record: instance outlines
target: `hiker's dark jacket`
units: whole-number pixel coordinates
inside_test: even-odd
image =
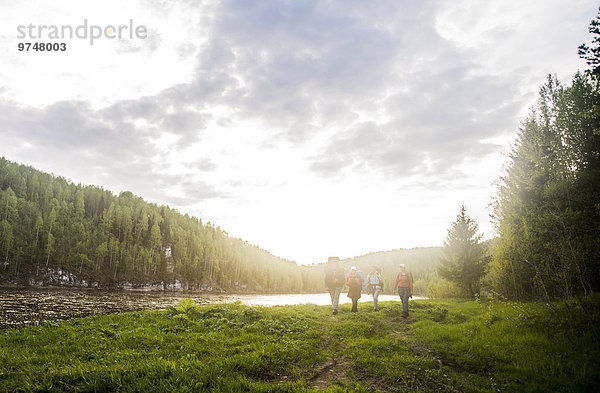
[[[362,281],[359,275],[357,274],[353,276],[349,273],[347,281],[347,284],[349,288],[347,296],[352,299],[359,299],[361,296],[362,285]]]
[[[325,287],[329,289],[338,289],[343,287],[345,279],[343,271],[340,267],[339,269],[334,269],[326,271],[325,280]]]

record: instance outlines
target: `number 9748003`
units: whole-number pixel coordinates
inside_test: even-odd
[[[18,51],[35,51],[39,52],[46,51],[66,51],[66,43],[45,43],[41,42],[41,43],[36,42],[34,43],[26,42],[18,43]]]

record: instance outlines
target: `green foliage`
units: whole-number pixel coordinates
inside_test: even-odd
[[[180,315],[184,315],[188,316],[198,312],[198,306],[192,299],[186,298],[182,298],[179,302],[175,307],[169,307],[167,310],[172,314],[176,316]]]
[[[440,259],[440,263],[437,268],[438,273],[441,277],[454,283],[461,287],[466,295],[472,297],[479,289],[479,283],[480,279],[483,275],[485,266],[485,249],[481,241],[482,235],[478,233],[478,226],[475,220],[470,217],[466,212],[466,207],[462,205],[455,221],[451,223],[447,236],[444,243],[443,255]]]
[[[427,310],[427,311],[430,316],[429,316],[433,321],[437,322],[441,322],[445,320],[448,314],[448,310],[446,307],[440,306],[436,306],[435,308]]]
[[[549,77],[547,84],[542,87],[537,107],[525,122],[510,156],[510,164],[501,182],[495,204],[495,219],[499,236],[490,270],[491,283],[496,290],[512,298],[543,298],[547,301],[557,297],[568,298],[577,294],[585,294],[600,289],[600,255],[597,251],[600,247],[600,215],[595,207],[600,200],[600,137],[593,132],[600,124],[600,119],[586,117],[581,114],[600,102],[600,89],[588,76],[577,73],[570,86],[563,86],[555,78]]]
[[[586,72],[594,80],[596,84],[600,83],[600,7],[596,19],[592,20],[588,28],[589,33],[593,35],[591,46],[589,46],[585,43],[579,46],[578,51],[580,58],[584,59],[590,68]],[[600,105],[596,103],[593,103],[590,108],[581,112],[581,114],[585,119],[596,120],[600,119]],[[600,135],[600,127],[596,127],[592,132],[596,135]]]
[[[278,258],[268,252],[239,239],[229,237],[226,232],[210,223],[204,224],[200,219],[182,214],[168,207],[149,203],[127,191],[121,193],[117,196],[101,188],[72,183],[64,179],[0,158],[0,276],[0,282],[7,281],[25,283],[30,279],[43,280],[48,271],[67,271],[78,276],[78,285],[97,283],[102,286],[113,286],[125,282],[135,285],[158,283],[165,285],[178,281],[187,289],[218,288],[237,291],[290,292],[315,292],[323,289],[322,278],[319,271]],[[170,256],[165,252],[169,246],[171,251]]]
[[[578,51],[580,57],[585,60],[590,67],[590,71],[593,75],[600,76],[600,10],[596,18],[597,19],[592,20],[588,28],[590,34],[592,34],[592,40],[591,45],[583,44],[579,46]]]
[[[600,288],[600,213],[597,207],[600,200],[600,70],[600,12],[589,28],[593,43],[579,46],[579,56],[586,60],[590,68],[583,74],[577,73],[569,85],[563,85],[554,77],[549,76],[546,84],[541,88],[538,103],[519,131],[507,170],[501,179],[495,205],[495,218],[499,239],[496,246],[488,277],[494,289],[513,299],[542,298],[547,302],[556,298],[568,299],[572,296],[597,292]]]
[[[434,299],[445,298],[451,298],[460,297],[465,294],[462,289],[452,282],[448,281],[444,279],[439,279],[437,280],[428,282],[426,293],[426,297]]]

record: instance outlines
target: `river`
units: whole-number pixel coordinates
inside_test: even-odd
[[[183,298],[190,298],[202,305],[221,303],[228,303],[239,301],[246,305],[261,306],[293,305],[310,303],[317,305],[330,305],[330,298],[328,293],[311,294],[289,294],[267,295],[245,294],[216,294],[169,292],[148,292],[89,290],[42,288],[0,288],[0,329],[15,328],[38,325],[49,322],[57,322],[90,315],[143,310],[157,310],[164,309],[170,305],[175,305]],[[398,295],[380,295],[379,301],[395,300],[399,301]],[[363,294],[359,302],[372,302],[372,296]],[[349,303],[350,299],[344,293],[340,297],[340,303]]]

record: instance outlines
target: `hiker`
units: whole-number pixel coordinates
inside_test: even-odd
[[[395,282],[394,289],[394,293],[398,288],[398,293],[401,299],[403,307],[403,317],[407,318],[408,314],[408,301],[409,297],[412,298],[413,288],[413,278],[411,273],[406,268],[405,264],[399,264],[400,270],[397,276]]]
[[[362,285],[361,290],[364,291],[366,290],[366,282],[364,274],[362,271],[363,270],[357,270],[357,274],[359,275]]]
[[[349,288],[347,296],[352,299],[352,307],[351,312],[358,312],[357,305],[358,300],[361,296],[362,286],[362,281],[360,276],[356,267],[353,266],[348,274],[346,283]]]
[[[374,307],[374,311],[379,311],[378,304],[378,299],[379,295],[383,290],[383,283],[384,285],[383,279],[381,275],[381,269],[373,267],[367,277],[368,292],[372,294],[373,296]]]
[[[328,262],[327,271],[325,275],[325,284],[326,290],[330,293],[332,305],[332,311],[334,315],[338,313],[339,304],[339,300],[340,294],[344,285],[344,274],[342,269],[340,265],[340,261],[339,257],[329,257]]]

